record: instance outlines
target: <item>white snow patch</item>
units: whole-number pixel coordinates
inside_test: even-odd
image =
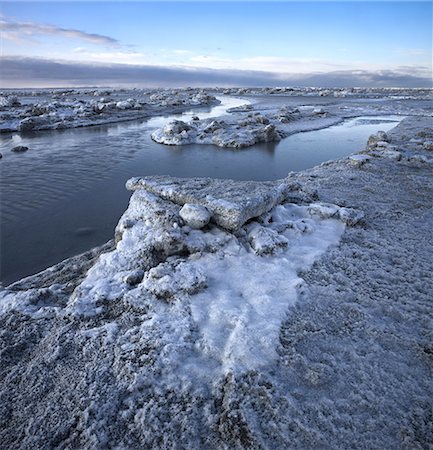
[[[337,244],[345,228],[342,223],[334,219],[322,220],[311,216],[307,207],[288,204],[275,207],[272,213],[272,221],[268,230],[286,229],[279,235],[287,242],[286,249],[281,248],[277,256],[259,256],[239,243],[231,243],[221,252],[214,254],[207,254],[192,264],[201,269],[206,277],[208,285],[207,289],[191,297],[191,311],[202,337],[199,348],[205,358],[217,361],[224,372],[253,369],[269,363],[276,357],[276,344],[281,323],[288,312],[288,307],[296,302],[297,296],[296,289],[302,282],[297,273],[302,270],[307,270],[318,257],[324,253],[329,246]],[[201,372],[204,363],[201,359],[194,364],[191,359],[185,370],[196,370]],[[304,227],[296,227],[297,223],[309,225],[307,233],[301,231]]]

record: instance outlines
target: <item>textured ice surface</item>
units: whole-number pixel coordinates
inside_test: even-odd
[[[268,182],[239,181],[204,178],[194,178],[188,179],[160,176],[153,177],[133,178],[127,182],[127,188],[131,190],[144,189],[172,202],[181,205],[188,203],[194,203],[203,205],[211,212],[213,221],[224,228],[234,231],[238,229],[249,219],[257,216],[269,210],[284,199],[291,188],[285,181]]]

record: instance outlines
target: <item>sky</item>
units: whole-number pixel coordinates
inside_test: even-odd
[[[220,2],[145,1],[123,2],[88,1],[70,2],[21,2],[0,2],[1,55],[0,82],[3,87],[98,85],[164,86],[187,85],[257,86],[304,85],[340,86],[431,86],[432,70],[432,1],[378,1],[354,2],[336,1]]]

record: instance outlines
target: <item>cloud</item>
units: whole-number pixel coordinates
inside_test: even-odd
[[[355,73],[362,67],[362,71],[375,72],[381,71],[384,66],[363,61],[344,61],[308,58],[297,58],[266,56],[259,56],[235,59],[219,57],[212,55],[194,55],[189,58],[187,62],[192,66],[206,68],[231,70],[236,69],[259,71],[273,72],[277,74],[292,74],[297,75],[302,74],[321,73],[333,71],[343,71]],[[426,66],[413,65],[409,66],[408,74],[419,77],[428,77],[432,70],[430,61],[426,57]],[[398,72],[403,72],[401,66],[394,64],[389,64],[388,69]]]
[[[363,70],[341,70],[324,73],[320,72],[308,74],[285,74],[262,71],[175,67],[117,64],[92,64],[18,57],[2,57],[0,61],[1,67],[0,80],[2,87],[110,86],[164,87],[197,86],[306,86],[335,87],[365,86],[378,87],[432,87],[431,71],[429,76],[418,76],[406,66],[396,70],[369,71]]]
[[[110,46],[118,46],[119,42],[115,39],[111,37],[103,35],[91,33],[79,30],[59,27],[54,25],[47,25],[28,22],[22,22],[14,21],[3,16],[4,17],[0,17],[0,29],[2,33],[2,38],[7,40],[20,41],[34,37],[43,35],[48,36],[58,36],[81,40],[92,44]]]
[[[82,47],[76,47],[72,52],[77,55],[81,61],[93,62],[98,63],[110,63],[133,64],[135,65],[140,64],[149,59],[149,57],[143,53],[132,50],[124,50],[120,48],[114,50],[98,52],[92,51]]]
[[[317,59],[279,57],[269,56],[258,56],[254,57],[233,59],[212,55],[196,55],[190,57],[188,61],[192,65],[196,67],[203,67],[217,69],[232,69],[241,68],[244,70],[257,70],[281,73],[309,73],[317,71],[322,71],[337,70],[343,68],[350,68],[346,65],[329,61]]]
[[[190,50],[180,49],[176,49],[172,51],[174,54],[179,55],[186,55],[192,52],[188,51]]]
[[[430,50],[417,48],[408,48],[404,49],[399,49],[395,52],[397,53],[401,56],[416,57],[431,58],[431,48]]]

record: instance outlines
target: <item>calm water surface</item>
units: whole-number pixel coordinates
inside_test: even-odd
[[[184,177],[205,176],[220,178],[266,180],[282,178],[290,171],[297,171],[353,153],[364,147],[369,135],[379,130],[389,130],[402,118],[394,116],[378,117],[361,117],[324,130],[295,134],[278,143],[262,144],[243,150],[227,150],[208,145],[194,145],[170,147],[154,143],[150,138],[150,131],[175,117],[166,116],[141,121],[71,130],[35,133],[23,136],[16,134],[1,137],[1,151],[3,158],[0,163],[1,177],[1,281],[6,285],[22,277],[39,271],[63,259],[105,242],[112,237],[114,228],[127,206],[130,194],[124,187],[126,180],[133,176],[156,175],[168,175]],[[187,120],[194,114],[201,118],[222,114],[227,108],[246,103],[245,99],[223,98],[223,104],[205,111],[191,111],[176,117]],[[9,152],[14,145],[26,145],[31,149],[22,155]]]

